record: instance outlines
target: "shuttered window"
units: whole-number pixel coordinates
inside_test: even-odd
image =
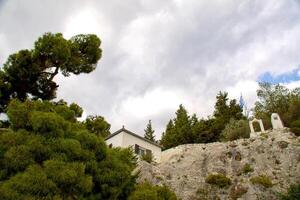
[[[135,147],[134,152],[137,154],[139,154],[139,145],[135,144]]]

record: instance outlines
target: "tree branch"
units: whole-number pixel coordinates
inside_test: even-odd
[[[59,70],[59,69],[58,65],[55,70],[51,75],[49,79],[49,81],[52,81],[54,77],[58,74]]]

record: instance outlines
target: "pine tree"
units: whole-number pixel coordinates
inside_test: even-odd
[[[166,128],[166,130],[162,138],[161,143],[165,149],[171,148],[182,144],[193,143],[193,134],[191,124],[195,122],[195,118],[191,118],[188,114],[187,110],[182,106],[184,105],[180,105],[178,110],[176,112],[176,118],[172,120],[170,120]]]
[[[170,120],[167,125],[166,130],[163,134],[162,132],[162,136],[161,140],[160,145],[162,145],[164,149],[166,149],[170,148],[174,146],[174,127],[173,120]]]
[[[144,138],[145,138],[151,141],[155,142],[155,138],[154,133],[155,131],[153,130],[151,121],[150,119],[147,125],[146,129],[143,130],[145,131]]]
[[[241,108],[237,103],[235,99],[233,99],[229,101],[227,92],[222,92],[220,91],[216,97],[217,101],[216,101],[214,114],[213,131],[214,136],[212,137],[212,141],[217,141],[220,139],[220,135],[221,133],[224,129],[227,123],[229,123],[230,119],[232,119],[239,120],[243,118],[243,113],[242,115],[243,110]]]
[[[176,113],[176,117],[174,120],[174,128],[176,136],[175,139],[176,139],[176,143],[175,146],[182,144],[190,143],[192,142],[191,139],[192,132],[191,125],[190,116],[189,116],[187,111],[182,104],[181,106],[180,104],[179,108]]]

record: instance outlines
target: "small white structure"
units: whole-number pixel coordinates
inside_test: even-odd
[[[263,124],[261,119],[257,119],[255,118],[251,121],[249,121],[250,131],[251,129],[250,137],[254,137],[258,135],[260,133],[265,131]],[[258,122],[260,127],[261,132],[260,130],[260,132],[255,132],[253,125],[253,123],[256,123],[254,122]]]
[[[280,129],[284,128],[283,124],[280,118],[279,114],[275,113],[272,113],[271,117],[271,121],[273,129]]]
[[[135,154],[140,155],[148,154],[152,153],[153,157],[154,157],[154,161],[159,162],[160,162],[161,156],[161,146],[156,143],[142,137],[124,128],[124,126],[119,130],[107,137],[105,140],[107,144],[110,148],[113,147],[121,147],[125,148],[130,147],[133,149]]]

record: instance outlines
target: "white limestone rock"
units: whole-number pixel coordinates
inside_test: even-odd
[[[154,184],[159,185],[167,184],[182,200],[213,199],[211,198],[222,199],[276,199],[276,192],[284,191],[288,188],[290,184],[295,183],[300,180],[300,139],[286,129],[281,129],[263,133],[255,138],[243,139],[225,143],[218,142],[207,144],[192,144],[182,145],[162,152],[162,162],[155,165],[143,162],[139,162],[140,175],[138,181],[142,182],[146,180]],[[219,188],[205,182],[206,177],[213,173],[223,174],[231,180],[233,184],[226,188]],[[269,188],[264,188],[263,186],[251,184],[250,178],[260,175],[267,175],[274,185]],[[253,172],[244,173],[243,167],[247,164],[252,168]]]

